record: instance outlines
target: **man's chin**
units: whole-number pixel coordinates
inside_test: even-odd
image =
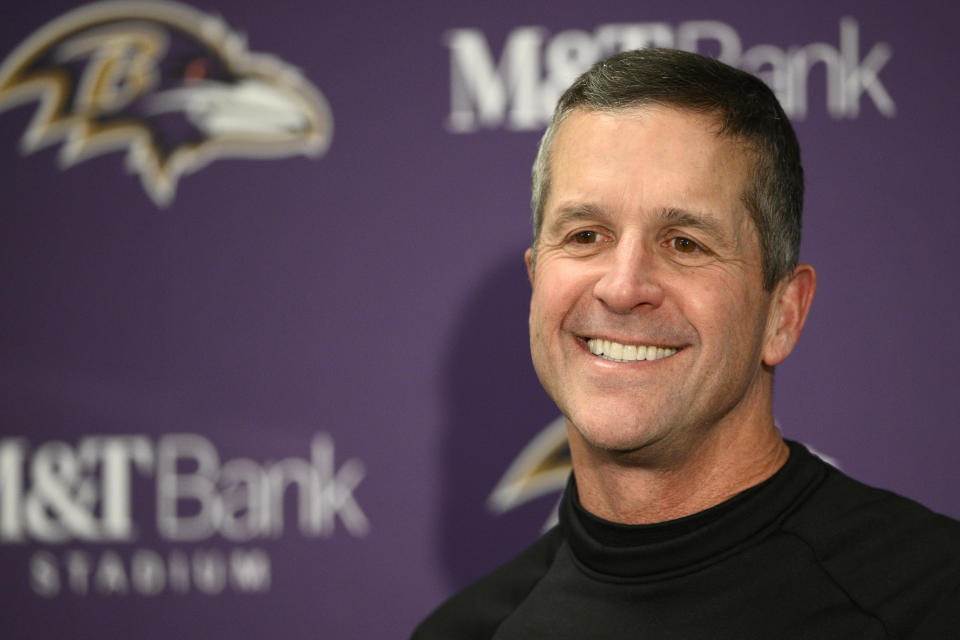
[[[621,420],[597,420],[595,414],[591,419],[580,423],[574,422],[571,434],[571,439],[579,440],[581,445],[598,452],[604,452],[613,455],[627,455],[642,451],[655,444],[660,438],[651,425]],[[571,447],[577,446],[571,441]]]

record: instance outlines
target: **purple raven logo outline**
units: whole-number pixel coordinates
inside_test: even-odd
[[[126,149],[127,170],[139,175],[147,195],[160,207],[173,202],[179,177],[201,169],[219,157],[274,158],[293,155],[320,156],[330,145],[333,124],[330,109],[321,92],[295,67],[272,55],[248,51],[244,36],[230,29],[222,19],[174,2],[119,2],[91,3],[56,18],[32,34],[0,63],[0,112],[30,101],[40,102],[19,144],[24,155],[62,141],[57,160],[63,169],[103,153]]]

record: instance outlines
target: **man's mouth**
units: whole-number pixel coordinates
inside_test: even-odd
[[[616,362],[631,362],[645,360],[649,361],[661,359],[674,355],[678,350],[677,348],[652,345],[627,345],[612,341],[598,338],[587,339],[586,343],[591,353],[599,357]]]

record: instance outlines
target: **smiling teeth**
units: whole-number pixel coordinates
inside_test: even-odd
[[[627,362],[645,360],[655,360],[667,357],[676,353],[678,349],[641,345],[626,345],[608,340],[600,339],[591,339],[586,342],[589,349],[593,354],[609,360],[620,362]]]

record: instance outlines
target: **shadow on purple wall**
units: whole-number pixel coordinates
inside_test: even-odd
[[[457,325],[455,336],[445,359],[445,427],[443,450],[445,462],[442,512],[438,526],[442,560],[451,589],[457,588],[477,579],[523,549],[537,537],[557,497],[548,495],[499,516],[486,507],[487,498],[518,452],[557,415],[557,409],[540,386],[530,360],[527,323],[530,291],[520,247],[507,258],[493,266],[467,301]]]

